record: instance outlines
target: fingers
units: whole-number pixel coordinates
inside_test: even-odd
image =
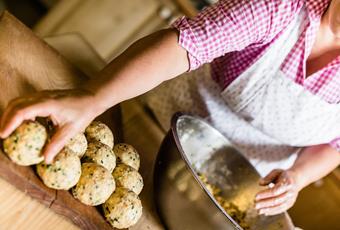
[[[23,121],[28,120],[33,120],[37,117],[49,117],[52,113],[54,109],[51,102],[46,100],[42,101],[38,98],[34,99],[20,98],[12,101],[8,106],[1,118],[0,137],[5,138],[9,136]],[[69,139],[74,135],[69,129],[67,125],[65,125],[57,130],[55,134],[51,139],[51,140],[45,147],[44,152],[46,163],[52,163],[53,159],[57,154],[64,146]],[[58,125],[57,123],[54,124]]]
[[[1,138],[5,138],[9,136],[24,120],[33,120],[37,117],[40,116],[45,117],[50,115],[50,108],[46,102],[37,103],[31,102],[30,103],[21,101],[21,103],[19,102],[14,102],[14,104],[9,105],[5,112],[1,118],[0,135]]]
[[[261,184],[259,185],[267,185],[271,183],[276,181],[276,180],[280,175],[282,172],[282,170],[278,169],[274,169],[276,170],[271,171],[268,175],[261,179],[259,183]]]
[[[281,213],[285,211],[293,205],[296,199],[298,192],[294,183],[294,181],[286,171],[280,170],[274,170],[264,178],[264,182],[268,184],[271,179],[271,182],[275,182],[275,184],[272,188],[268,188],[264,190],[259,192],[256,196],[255,200],[256,204],[255,207],[259,212],[260,214],[269,215],[275,215]]]
[[[275,197],[268,198],[266,199],[260,200],[257,202],[256,203],[255,207],[258,211],[259,210],[260,214],[263,214],[260,212],[264,209],[265,209],[281,205],[283,204],[293,197],[293,193],[289,191],[288,191],[284,193]]]
[[[46,164],[51,164],[53,161],[54,157],[58,154],[71,138],[77,134],[77,130],[70,126],[66,125],[65,126],[58,128],[56,132],[52,137],[49,143],[45,146],[43,156],[44,154],[45,160]]]
[[[289,208],[287,204],[286,203],[282,203],[282,204],[276,206],[265,208],[260,210],[259,213],[267,216],[276,215],[280,214],[288,210]]]
[[[296,195],[293,194],[295,193],[288,193],[286,196],[286,198],[281,198],[287,200],[283,202],[276,205],[266,207],[262,208],[259,210],[259,214],[262,214],[268,216],[280,214],[286,211],[290,208],[292,207],[296,200]]]
[[[4,127],[5,121],[7,119],[8,115],[13,109],[13,107],[14,107],[23,101],[23,99],[22,98],[19,98],[12,100],[7,106],[6,110],[3,113],[1,117],[0,126],[0,133],[1,131],[1,127]]]
[[[59,91],[44,91],[28,96],[16,99],[10,102],[8,106],[2,115],[0,123],[0,137],[5,138],[9,136],[24,120],[34,120],[38,117],[49,117],[57,128],[57,131],[46,145],[43,153],[45,157],[46,163],[51,163],[53,159],[64,146],[70,138],[77,134],[78,131],[82,130],[89,120],[93,119],[92,114],[87,113],[86,107],[89,101],[85,94],[84,100],[81,100],[81,96],[77,90],[63,90]]]
[[[292,188],[292,186],[291,184],[283,183],[277,183],[274,187],[261,191],[257,194],[255,198],[256,200],[257,201],[270,198],[279,196],[288,191]]]

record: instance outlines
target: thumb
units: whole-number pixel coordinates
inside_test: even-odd
[[[272,170],[267,176],[266,176],[259,181],[259,184],[263,186],[267,185],[275,181],[276,181],[276,180],[280,175],[282,171],[283,170],[277,169]]]
[[[46,164],[50,164],[52,163],[54,158],[64,147],[71,138],[76,135],[76,133],[74,129],[69,126],[65,125],[65,126],[58,128],[55,133],[52,137],[49,143],[45,146],[44,153],[45,160]]]

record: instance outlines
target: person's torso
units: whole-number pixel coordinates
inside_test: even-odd
[[[340,78],[337,74],[340,70],[340,57],[336,58],[327,65],[306,78],[306,64],[308,56],[312,49],[319,25],[321,16],[317,14],[317,17],[311,19],[310,15],[307,12],[301,26],[301,33],[297,41],[282,63],[280,68],[287,78],[302,86],[313,94],[325,101],[331,104],[338,104],[340,101]],[[243,73],[254,63],[266,53],[284,33],[285,29],[270,42],[265,44],[254,44],[249,46],[243,50],[230,53],[213,61],[212,65],[212,78],[224,89],[228,86]]]
[[[297,146],[306,146],[324,143],[328,143],[338,137],[340,128],[340,105],[336,103],[329,103],[306,89],[304,85],[298,84],[289,77],[282,68],[282,64],[295,48],[297,42],[305,30],[305,23],[306,9],[304,8],[287,27],[287,29],[281,35],[261,57],[257,60],[226,87],[222,92],[222,96],[230,109],[236,114],[252,126],[269,136],[286,145]],[[336,80],[340,75],[340,71],[333,76]]]

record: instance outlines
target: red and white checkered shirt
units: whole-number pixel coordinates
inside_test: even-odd
[[[222,88],[226,87],[264,54],[282,33],[295,16],[305,7],[307,14],[303,31],[294,47],[286,58],[281,67],[286,76],[329,103],[336,104],[340,103],[340,69],[340,56],[331,62],[327,66],[306,78],[306,61],[312,49],[323,14],[332,0],[220,0],[217,4],[206,8],[194,18],[181,17],[173,25],[179,32],[179,44],[187,50],[189,59],[189,71],[196,69],[202,65],[211,62],[213,79],[219,83]],[[340,150],[340,137],[330,143],[334,147]]]

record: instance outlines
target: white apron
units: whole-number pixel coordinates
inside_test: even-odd
[[[327,103],[288,78],[280,69],[284,60],[297,41],[302,31],[303,25],[307,20],[306,11],[302,10],[290,24],[281,36],[268,50],[264,55],[234,81],[221,93],[221,89],[211,78],[210,66],[206,65],[197,70],[164,84],[146,96],[146,102],[164,128],[168,128],[170,119],[174,112],[180,111],[193,113],[206,118],[214,126],[219,130],[246,156],[263,177],[273,169],[278,168],[287,169],[293,165],[300,147],[315,145],[329,142],[340,135],[340,105]]]

